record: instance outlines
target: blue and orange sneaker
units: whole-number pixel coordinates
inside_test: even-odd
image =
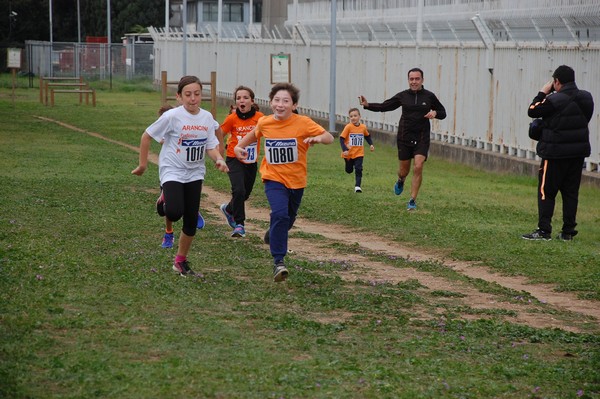
[[[163,239],[161,246],[163,248],[172,248],[173,246],[174,238],[174,234],[172,233],[165,233]]]

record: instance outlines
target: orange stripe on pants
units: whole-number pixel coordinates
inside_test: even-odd
[[[544,189],[546,177],[548,162],[548,160],[544,160],[542,171],[542,180],[540,186],[541,199],[544,200],[545,200],[545,193]]]

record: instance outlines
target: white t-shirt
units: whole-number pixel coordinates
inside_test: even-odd
[[[159,157],[159,176],[161,185],[168,181],[174,181],[185,183],[197,180],[203,180],[206,172],[205,162],[206,150],[218,147],[219,143],[214,132],[219,128],[219,123],[215,121],[210,112],[200,109],[197,115],[190,114],[182,105],[162,113],[158,120],[148,127],[145,131],[158,142],[164,141]]]

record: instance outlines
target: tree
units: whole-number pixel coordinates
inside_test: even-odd
[[[27,40],[50,41],[49,0],[0,0],[0,45],[6,46],[17,44],[22,44]],[[111,0],[111,37],[115,43],[126,33],[131,33],[137,24],[143,27],[154,26],[162,26],[164,22],[164,0]],[[77,0],[52,0],[53,10],[52,16],[53,24],[52,35],[54,41],[74,42],[78,39],[77,22]],[[80,0],[80,13],[82,41],[87,36],[107,36],[107,0]],[[10,20],[8,10],[14,11],[17,15]]]

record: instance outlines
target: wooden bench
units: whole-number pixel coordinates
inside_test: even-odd
[[[70,88],[82,90],[88,90],[90,89],[87,83],[81,82],[58,83],[50,82],[45,82],[45,104],[48,105],[48,94],[50,90],[54,89],[56,90],[66,88]],[[79,102],[81,105],[82,101],[82,95],[80,95]]]
[[[86,105],[89,105],[89,94],[93,95],[92,96],[92,104],[94,108],[96,105],[96,96],[95,89],[86,88],[72,89],[60,89],[50,88],[51,95],[50,96],[50,105],[54,107],[55,97],[55,93],[72,93],[80,95],[80,103],[82,103],[82,95],[85,93]]]
[[[39,91],[40,89],[39,97],[40,103],[47,105],[48,101],[48,90],[43,90],[46,88],[45,84],[52,82],[65,82],[72,81],[78,83],[84,83],[82,77],[46,77],[40,76]]]

